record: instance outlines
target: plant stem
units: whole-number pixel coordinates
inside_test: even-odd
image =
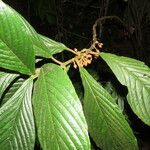
[[[76,58],[71,58],[73,59],[70,59],[67,61],[63,63],[62,64],[66,66],[69,64],[71,64],[74,60]]]
[[[51,58],[55,63],[59,64],[62,68],[66,69],[66,66],[72,63],[72,61],[73,63],[75,58],[69,59],[68,61],[64,62],[60,62],[60,61],[56,59],[52,56]]]
[[[62,65],[62,62],[56,59],[52,56],[50,58],[55,62],[60,65]]]
[[[78,54],[73,50],[69,48],[66,49],[66,50],[76,55]]]
[[[40,72],[40,68],[38,68],[35,70],[35,74],[30,77],[33,79],[35,79],[39,76]]]
[[[96,30],[96,26],[104,20],[108,20],[107,19],[109,20],[110,19],[115,19],[119,21],[125,28],[128,32],[128,29],[125,24],[119,17],[115,16],[103,16],[105,17],[98,18],[95,22],[93,26],[93,43],[97,41],[96,35],[97,36]]]

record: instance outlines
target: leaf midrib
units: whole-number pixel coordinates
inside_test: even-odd
[[[9,140],[10,144],[11,142],[11,138],[14,134],[13,135],[13,130],[16,126],[15,127],[16,123],[17,121],[18,123],[18,119],[21,114],[22,113],[18,113],[21,112],[21,107],[22,109],[21,105],[23,105],[24,100],[20,102],[19,101],[18,108],[18,109],[15,114],[17,114],[14,116],[16,116],[12,121],[12,126],[10,130],[9,136],[10,137],[5,140]],[[26,93],[25,90],[24,92]],[[24,86],[24,88],[25,88],[25,87]],[[27,92],[27,89],[26,90]],[[20,92],[20,94],[21,94],[21,93]]]
[[[140,79],[142,78],[138,78],[138,76],[128,69],[129,68],[125,66],[120,63],[121,62],[114,58],[112,59],[117,62],[115,63],[119,66],[121,67],[119,68],[124,68],[122,69],[126,70],[126,73],[127,71],[129,75],[134,76],[134,78],[138,80],[140,83],[141,85],[142,83],[142,86],[146,88],[148,91],[149,89],[146,85],[145,87],[145,83],[142,82],[145,82]],[[111,63],[111,60],[110,61]],[[123,75],[124,75],[124,74],[123,73]]]
[[[145,88],[148,94],[148,91],[150,91],[149,87],[146,86],[145,83],[142,82],[142,80],[140,78],[138,78],[138,76],[136,74],[132,73],[132,71],[128,70],[128,67],[125,66],[120,64],[120,61],[119,62],[116,59],[114,61],[116,61],[116,63],[118,64],[118,66],[120,66],[120,68],[123,68],[131,76],[135,78],[134,80],[138,80],[142,86],[142,89]],[[146,106],[145,101],[143,101],[144,107],[146,108],[146,112],[148,114]],[[126,82],[126,79],[125,82],[126,84],[125,84],[126,86],[129,84]],[[124,78],[127,78],[125,77],[125,74],[123,74]],[[137,110],[136,113],[138,113],[139,114],[139,112]],[[130,88],[130,90],[133,90]],[[132,94],[129,92],[129,94]],[[141,99],[144,100],[144,99]],[[117,62],[118,62],[118,63]],[[136,81],[137,82],[137,81]],[[129,87],[130,87],[130,86]],[[143,92],[142,93],[143,93]],[[143,95],[143,94],[142,94]],[[145,116],[145,115],[144,116]]]
[[[53,117],[53,113],[52,115],[51,109],[48,109],[50,114],[51,114],[51,118],[53,129],[53,131],[55,135],[55,140],[57,141],[58,145],[58,149],[60,150],[60,148],[58,140],[58,136],[56,132],[54,131],[56,131],[55,128],[56,128],[54,122]],[[46,92],[46,100],[48,104],[49,108],[51,108],[50,103],[49,105],[48,96],[49,98],[47,91],[48,87],[47,89],[46,79],[44,77],[45,75],[43,70],[41,70],[41,75],[43,79],[43,85],[45,86]]]
[[[83,73],[85,77],[87,83],[88,83],[88,85],[90,88],[92,92],[92,95],[95,97],[96,97],[93,93],[94,93],[88,82],[87,81],[86,77],[87,76]],[[130,132],[123,131],[128,137],[132,138],[132,136],[128,133]],[[106,123],[107,124],[107,128],[110,129],[112,128],[109,128],[109,123],[107,123],[108,122],[104,119]],[[96,100],[96,104],[100,107],[102,106],[99,106],[99,104],[97,102]],[[105,117],[105,113],[103,113],[104,115]],[[112,130],[111,130],[112,132],[114,131]],[[90,78],[89,80],[91,80]],[[94,84],[93,82],[92,84]],[[95,86],[95,88],[96,88],[96,87]],[[117,104],[116,103],[116,105],[117,105]],[[102,110],[102,112],[103,112],[103,111]],[[122,125],[122,127],[123,127],[123,126]],[[114,140],[113,139],[113,141],[114,141]]]
[[[25,63],[24,65],[24,62],[20,59],[19,58],[13,51],[12,49],[11,51],[11,49],[1,38],[0,40],[7,46],[8,50],[10,50],[14,55],[19,61],[19,63],[20,61],[22,65],[29,71],[31,72],[29,73],[32,73],[32,69],[31,71]],[[4,51],[5,51],[5,50],[4,49]]]
[[[86,78],[86,75],[83,72],[84,78],[86,82],[92,93],[92,94],[95,97],[94,99],[95,99],[96,105],[97,105],[97,107],[99,107],[100,109],[99,109],[99,112],[101,110],[103,114],[103,118],[104,118],[103,120],[104,120],[106,125],[107,125],[107,129],[113,130],[109,126],[108,122],[106,120],[105,118],[108,118],[105,116],[105,113],[103,112],[103,110],[100,105],[98,104],[97,99],[90,85],[89,82],[87,82],[87,78]],[[114,142],[113,138],[111,138],[112,140],[110,140]],[[110,137],[112,137],[112,135],[108,132],[111,136]],[[104,117],[105,116],[105,117]]]
[[[117,65],[119,69],[118,70],[122,72],[123,76],[123,78],[119,76],[117,77],[120,82],[124,85],[128,87],[129,91],[130,90],[128,95],[132,96],[131,89],[132,91],[131,86],[132,83],[129,81],[128,83],[126,80],[126,74],[136,82],[134,83],[139,82],[139,85],[141,85],[142,95],[144,89],[146,93],[149,93],[150,91],[149,84],[146,84],[146,81],[143,81],[141,75],[139,78],[138,73],[138,71],[136,73],[136,70],[142,71],[140,72],[144,71],[143,70],[148,74],[150,70],[149,69],[144,63],[140,62],[139,63],[141,64],[137,65],[135,64],[133,59],[132,62],[130,59],[131,64],[129,63],[125,60],[125,62],[123,61],[125,63],[121,63],[122,59],[117,58],[117,56],[110,56],[110,58],[107,57],[110,55],[106,56],[104,54],[104,59],[108,64],[112,70],[113,71],[113,67],[111,66]],[[133,109],[136,114],[140,116],[138,117],[141,118],[146,124],[147,120],[143,119],[143,114],[140,113],[140,109],[138,107],[138,110],[134,109],[136,110]],[[143,102],[146,107],[145,99],[143,97],[142,100]],[[149,114],[147,113],[148,109],[145,107],[146,112],[143,113]],[[138,68],[134,68],[134,65],[138,66]],[[135,70],[133,71],[132,72],[132,67]],[[144,77],[145,80],[149,80],[148,79]],[[130,101],[129,96],[127,99]],[[133,104],[131,103],[130,105],[132,106]],[[138,98],[138,100],[141,100],[141,99]],[[117,73],[115,70],[114,72]],[[136,90],[135,95],[137,92]],[[132,107],[135,108],[135,106]],[[123,73],[124,72],[126,73]]]
[[[25,65],[25,68],[29,71],[30,71],[31,74],[32,72],[33,71],[29,68],[28,67],[21,59],[19,59],[18,55],[15,54],[13,50],[15,48],[11,48],[11,46],[7,46],[9,45],[1,38],[0,39],[9,49],[17,58],[22,64],[24,67]],[[16,13],[17,16],[19,20],[24,24],[24,20],[23,22],[22,17],[20,19],[18,16],[21,16],[17,14],[19,13]],[[6,17],[7,15],[7,11],[6,13],[7,9],[6,7],[5,10],[3,12]],[[30,41],[32,43],[31,37],[29,35]],[[33,50],[33,45],[32,48]],[[9,7],[9,9],[10,9],[10,8]],[[14,14],[13,15],[14,17]],[[16,30],[16,29],[15,28],[15,30]]]

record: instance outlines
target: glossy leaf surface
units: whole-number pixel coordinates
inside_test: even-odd
[[[0,106],[1,106],[9,100],[21,86],[23,84],[24,80],[25,79],[20,78],[19,79],[15,79],[15,83],[14,81],[13,84],[6,89],[8,90],[4,93],[3,93]]]
[[[83,113],[82,107],[74,88],[66,72],[62,68],[54,64],[44,65],[44,66],[41,70],[40,75],[38,79],[35,84],[33,101],[34,111],[39,140],[42,148],[44,150],[52,149],[57,150],[61,149],[68,150],[74,149],[85,150],[90,150],[90,144],[87,129],[87,125]]]
[[[28,29],[30,36],[31,34],[31,39],[33,44],[33,48],[36,56],[47,57],[49,56],[49,49],[48,48],[43,41],[40,35],[41,34],[38,34],[32,26],[23,18],[24,21]]]
[[[33,82],[32,79],[28,79],[28,80],[23,83],[23,84],[11,98],[0,108],[0,149],[3,150],[33,150],[34,148],[35,137],[33,113],[32,112],[31,98]]]
[[[83,103],[85,115],[87,122],[89,130],[91,136],[99,147],[104,150],[121,150],[119,149],[126,150],[137,150],[137,144],[136,139],[133,134],[131,129],[121,111],[117,105],[115,101],[100,84],[98,84],[90,74],[83,68],[81,68],[80,71],[83,84],[85,93],[84,94],[84,105]]]
[[[128,103],[129,103],[132,109],[139,118],[144,122],[149,125],[150,125],[150,68],[143,63],[143,62],[133,59],[125,57],[117,56],[113,54],[105,53],[101,53],[101,57],[104,59],[111,69],[117,78],[120,82],[122,84],[128,87],[128,92],[129,92],[127,96]]]
[[[34,72],[35,64],[35,59],[33,46],[31,38],[31,34],[24,20],[15,10],[11,8],[7,5],[4,2],[0,1],[0,67],[1,67],[12,70],[17,71],[24,74],[31,74]]]
[[[0,72],[0,100],[1,98],[3,93],[10,84],[18,75],[16,74],[4,73],[6,72]]]
[[[48,58],[55,54],[59,53],[65,50],[66,49],[68,48],[63,44],[59,42],[57,42],[47,37],[40,35],[39,36],[39,37],[43,43],[44,43],[47,48],[47,50],[45,51],[41,48],[40,47],[36,47],[36,46],[35,44],[36,55],[39,56],[45,57]]]

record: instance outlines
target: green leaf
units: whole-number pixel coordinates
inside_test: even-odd
[[[3,93],[10,84],[18,75],[16,74],[4,73],[6,72],[0,72],[0,100],[1,98]]]
[[[24,74],[30,74],[34,73],[35,65],[35,59],[32,41],[31,36],[31,34],[24,20],[15,10],[11,8],[7,5],[4,2],[0,1],[0,67],[12,70],[17,71]]]
[[[119,80],[121,84],[127,86],[129,92],[127,96],[128,103],[129,103],[132,109],[139,118],[144,122],[149,125],[150,125],[150,68],[143,63],[143,62],[133,59],[130,58],[117,56],[113,54],[105,53],[101,53],[101,57],[104,59],[111,69],[116,76],[118,80]]]
[[[53,40],[50,39],[50,38],[40,35],[38,36],[40,37],[42,41],[45,45],[47,47],[47,51],[46,52],[42,50],[39,46],[39,48],[35,46],[36,55],[38,56],[42,56],[48,58],[55,54],[59,53],[65,50],[66,49],[68,48],[63,44],[59,42],[57,42]]]
[[[5,93],[3,93],[1,101],[1,105],[0,103],[1,106],[9,100],[21,86],[23,84],[24,80],[25,79],[20,78],[16,80],[15,81],[8,89],[7,87],[7,92]]]
[[[38,34],[32,26],[21,16],[24,21],[25,24],[29,32],[29,33],[31,36],[30,35],[33,44],[33,48],[35,52],[35,54],[36,56],[47,57],[49,56],[49,49],[48,48],[43,41],[40,36],[40,34]]]
[[[34,92],[33,97],[33,104],[35,117],[39,140],[42,148],[44,150],[54,149],[55,150],[62,149],[66,149],[90,150],[90,144],[87,129],[87,125],[84,117],[82,107],[74,88],[71,82],[66,73],[62,68],[54,64],[44,65],[44,66],[41,70],[40,75],[38,79],[35,84]]]
[[[116,150],[134,150],[138,149],[136,139],[133,134],[131,129],[120,110],[115,101],[100,84],[98,84],[90,74],[83,68],[81,68],[80,71],[83,84],[85,92],[84,95],[84,102],[83,107],[84,105],[85,116],[87,121],[90,134],[96,143],[99,147],[105,150]]]
[[[11,98],[1,107],[0,112],[0,149],[3,150],[33,150],[34,148],[35,137],[34,120],[32,111],[31,98],[33,82],[33,80],[31,79],[26,80],[23,84]]]

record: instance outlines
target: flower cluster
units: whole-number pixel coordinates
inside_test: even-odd
[[[77,68],[77,66],[80,67],[86,66],[90,64],[91,64],[91,63],[93,59],[93,57],[96,58],[98,57],[100,52],[99,49],[102,48],[103,45],[104,44],[97,41],[88,49],[84,49],[80,51],[79,51],[76,49],[74,49],[74,50],[76,54],[75,59],[74,57],[73,64],[74,68]]]

